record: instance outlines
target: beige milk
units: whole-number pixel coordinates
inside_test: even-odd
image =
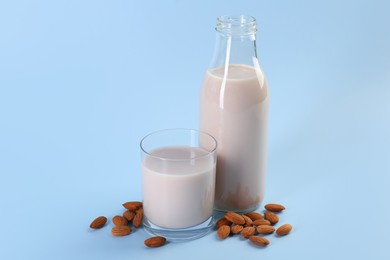
[[[208,219],[212,215],[214,199],[215,185],[215,162],[212,156],[206,151],[200,148],[185,146],[170,146],[154,150],[145,157],[142,167],[143,199],[145,215],[149,221],[158,226],[166,228],[186,228],[200,224]],[[185,160],[189,158],[194,158],[191,160]]]
[[[214,136],[218,142],[215,205],[215,209],[226,211],[248,211],[257,208],[264,195],[266,163],[267,129],[268,103],[269,103],[267,83],[260,69],[245,65],[229,65],[226,72],[224,67],[209,70],[206,74],[201,93],[200,130],[208,133]]]

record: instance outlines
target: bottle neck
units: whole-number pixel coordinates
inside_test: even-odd
[[[253,17],[243,16],[222,16],[217,19],[216,32],[216,43],[212,61],[210,65],[210,69],[213,68],[222,67],[231,64],[240,64],[252,66],[258,63],[257,59],[256,44],[256,22]]]

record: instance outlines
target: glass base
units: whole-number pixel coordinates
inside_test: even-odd
[[[235,212],[239,214],[245,214],[249,212],[256,211],[259,207],[260,204],[258,204],[253,207],[247,209],[241,210],[243,209],[232,209],[228,210],[224,209],[214,208],[214,212],[223,213],[229,212],[231,211]]]
[[[200,238],[204,236],[211,231],[211,229],[214,225],[214,217],[212,216],[201,224],[187,228],[180,228],[176,229],[159,227],[155,225],[151,222],[144,216],[143,221],[143,225],[145,230],[150,234],[154,236],[164,236],[167,240],[175,242],[187,241],[196,239]]]

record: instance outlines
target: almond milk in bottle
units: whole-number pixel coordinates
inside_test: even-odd
[[[247,212],[256,209],[264,197],[267,150],[267,139],[269,96],[267,82],[256,54],[256,21],[253,17],[240,15],[242,16],[222,16],[217,19],[216,31],[217,37],[213,60],[205,75],[201,91],[200,104],[200,129],[214,136],[218,143],[215,201],[214,206],[216,210],[223,211]]]

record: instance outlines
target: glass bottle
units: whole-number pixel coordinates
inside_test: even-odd
[[[222,16],[217,19],[216,30],[216,44],[211,64],[205,74],[200,99],[200,130],[208,133],[214,136],[218,142],[216,184],[215,200],[214,205],[215,209],[221,211],[248,212],[257,209],[264,196],[266,167],[268,115],[269,100],[268,87],[266,79],[257,57],[256,46],[256,21],[253,17],[242,15],[240,16]]]

